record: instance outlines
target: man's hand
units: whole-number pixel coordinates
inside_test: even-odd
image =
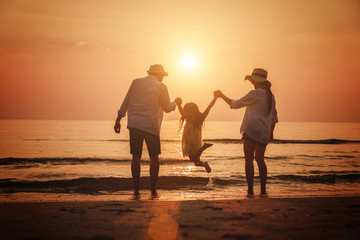
[[[178,97],[173,101],[176,103],[177,107],[178,106],[182,104],[182,99]]]
[[[115,134],[116,133],[120,133],[121,125],[120,126],[120,121],[116,121],[114,127]]]
[[[272,142],[274,140],[273,135],[273,133],[271,133],[269,140],[269,142]]]
[[[219,98],[222,97],[223,93],[219,90],[215,90],[217,91],[214,91],[214,96],[215,98]]]

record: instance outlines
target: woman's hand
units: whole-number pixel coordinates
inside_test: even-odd
[[[275,126],[275,123],[271,125],[271,129],[270,134],[269,142],[272,142],[274,139],[273,135]]]

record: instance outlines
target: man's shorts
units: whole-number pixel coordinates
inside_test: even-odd
[[[161,153],[160,142],[160,137],[158,136],[145,131],[134,128],[129,128],[130,138],[130,153],[133,155],[137,156],[141,156],[142,154],[143,142],[145,140],[147,146],[148,152],[150,157],[159,155]]]

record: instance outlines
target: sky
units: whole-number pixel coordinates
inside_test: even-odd
[[[160,0],[146,1],[96,0],[0,0],[0,119],[56,119],[111,120],[116,118],[117,111],[133,79],[146,76],[150,64],[162,64],[169,75],[163,82],[167,85],[171,98],[181,97],[184,102],[196,102],[202,111],[212,99],[213,91],[219,89],[230,98],[238,99],[252,89],[252,85],[243,79],[257,66],[268,70],[268,78],[272,83],[272,90],[275,96],[280,121],[360,122],[360,0],[263,0],[186,0],[182,1]],[[232,110],[219,99],[209,115],[208,120],[241,120],[245,110]],[[165,119],[180,119],[177,111],[166,115]]]

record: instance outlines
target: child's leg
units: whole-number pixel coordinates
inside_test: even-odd
[[[204,166],[204,162],[203,162],[199,160],[197,161],[196,161],[193,163],[197,166]]]
[[[195,162],[193,163],[197,166],[201,166],[205,167],[206,171],[209,173],[211,172],[211,169],[208,163],[200,161],[200,157],[203,151],[208,148],[212,146],[213,144],[208,143],[204,143],[203,146],[194,153],[189,155],[190,161]]]
[[[193,163],[197,166],[201,166],[205,167],[205,168],[208,174],[209,173],[211,172],[211,168],[207,162],[203,162],[199,160],[201,159],[199,159]]]
[[[189,155],[190,160],[194,162],[199,161],[200,161],[200,157],[203,151],[212,146],[214,144],[208,143],[204,143],[203,146],[194,153]]]

